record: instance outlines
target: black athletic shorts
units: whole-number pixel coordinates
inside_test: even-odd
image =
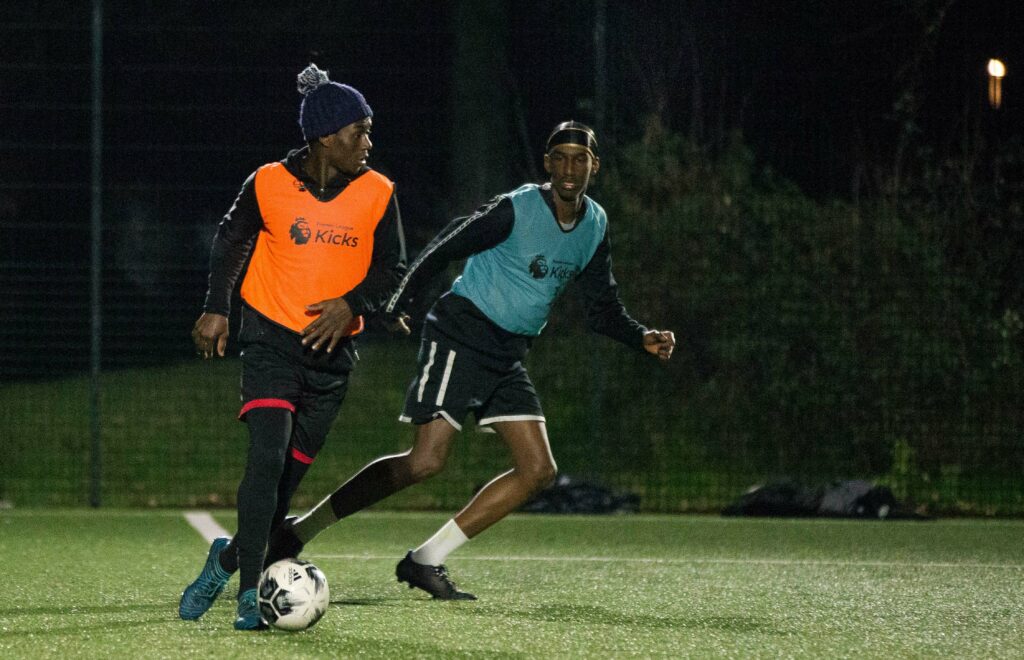
[[[302,356],[310,350],[302,346],[298,335],[269,321],[247,306],[243,306],[240,339],[242,345],[241,408],[238,418],[244,420],[246,413],[255,408],[281,408],[293,412],[293,428],[290,452],[293,457],[305,463],[311,463],[322,447],[332,424],[337,416],[347,391],[349,371],[324,370]]]
[[[510,351],[508,345],[492,345],[493,333],[477,327],[481,321],[494,325],[466,299],[450,294],[441,298],[428,315],[423,328],[416,375],[409,386],[400,420],[420,425],[442,417],[459,431],[468,413],[473,413],[481,430],[492,430],[486,427],[495,422],[530,420],[545,421],[538,395],[521,360],[526,349],[519,336],[508,336],[518,347]],[[454,340],[453,335],[477,338],[476,347]],[[487,338],[486,345],[479,341],[483,337]],[[471,327],[479,331],[468,332]]]

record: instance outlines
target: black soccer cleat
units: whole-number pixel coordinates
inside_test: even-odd
[[[477,600],[476,596],[467,592],[459,591],[448,575],[445,565],[436,566],[416,563],[412,558],[412,550],[396,565],[396,575],[398,582],[407,582],[410,588],[419,588],[431,594],[434,599],[449,600]]]
[[[285,518],[281,525],[271,533],[268,543],[268,547],[264,563],[264,569],[277,561],[287,558],[297,558],[304,548],[304,543],[294,534],[293,527],[298,516],[290,516]]]

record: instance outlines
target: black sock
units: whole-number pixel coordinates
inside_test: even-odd
[[[238,530],[234,539],[237,550],[237,559],[240,576],[239,594],[256,587],[263,567],[263,562],[272,521],[277,505],[278,485],[285,465],[285,454],[291,434],[292,416],[288,410],[277,408],[257,408],[247,412],[245,419],[251,433],[245,473],[238,490]]]
[[[238,562],[236,537],[232,537],[228,545],[222,551],[219,556],[219,561],[221,568],[229,573],[233,573],[238,570]]]
[[[277,505],[272,522],[271,531],[280,526],[290,509],[291,499],[309,468],[310,464],[296,459],[294,456],[289,455],[286,459],[284,471],[278,485]]]
[[[413,483],[407,460],[407,453],[383,457],[367,465],[335,491],[330,497],[331,507],[336,517],[340,519],[359,511],[405,488]]]
[[[277,495],[277,505],[271,523],[271,531],[279,527],[289,512],[291,499],[309,468],[309,464],[298,460],[291,456],[287,456],[283,473],[279,481]],[[219,559],[222,568],[229,573],[233,573],[238,570],[238,551],[235,536],[221,552]]]

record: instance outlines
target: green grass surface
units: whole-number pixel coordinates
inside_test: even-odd
[[[96,658],[585,657],[920,657],[1007,658],[1024,656],[1024,563],[1020,560],[1024,523],[1013,521],[862,522],[814,520],[771,520],[654,516],[598,517],[513,516],[463,547],[448,562],[456,581],[481,597],[476,603],[439,603],[394,581],[393,566],[408,547],[418,544],[446,519],[442,514],[366,513],[341,522],[311,543],[305,556],[326,571],[333,604],[317,627],[301,633],[239,633],[232,629],[235,582],[200,622],[181,622],[175,613],[179,593],[201,567],[207,545],[178,512],[17,510],[0,512],[0,556],[4,557],[6,586],[0,606],[0,658]],[[217,511],[217,522],[232,530],[234,514]]]

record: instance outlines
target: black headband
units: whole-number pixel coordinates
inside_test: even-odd
[[[597,140],[591,131],[581,128],[573,127],[569,127],[557,131],[550,136],[547,142],[546,151],[550,152],[553,147],[563,144],[574,144],[583,146],[594,152],[597,146]]]

